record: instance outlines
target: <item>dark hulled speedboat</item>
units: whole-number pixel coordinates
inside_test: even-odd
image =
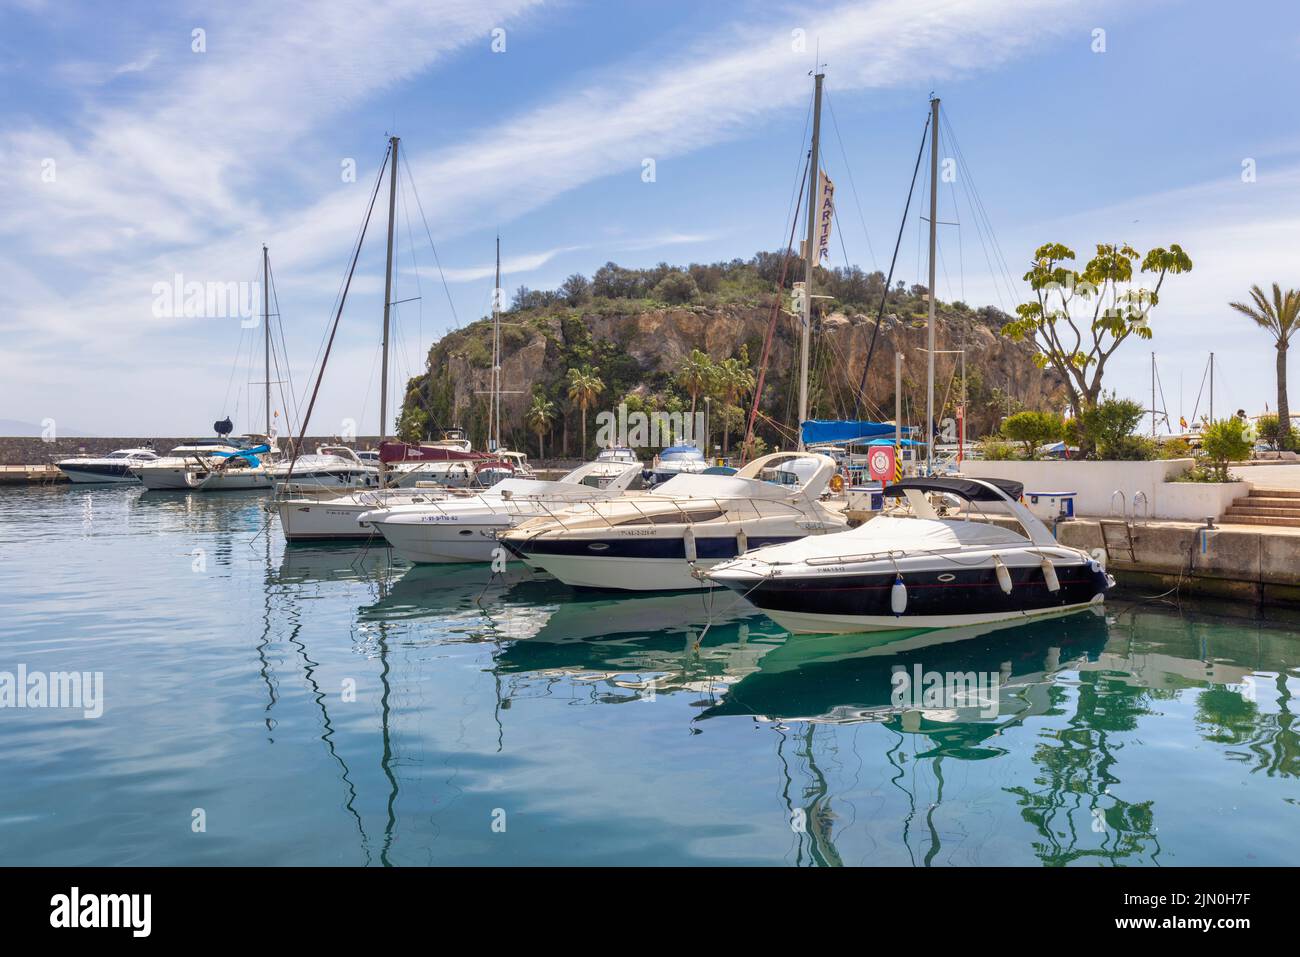
[[[1048,528],[1020,502],[1022,484],[999,479],[913,478],[885,487],[885,497],[906,497],[911,507],[911,516],[882,515],[854,529],[753,550],[707,571],[708,578],[741,594],[779,624],[798,633],[840,633],[977,625],[1075,611],[1101,602],[1113,582],[1099,562],[1085,552],[1059,544]],[[968,504],[964,518],[940,518],[928,496],[954,496]],[[970,517],[985,508],[1017,518],[1024,534]]]

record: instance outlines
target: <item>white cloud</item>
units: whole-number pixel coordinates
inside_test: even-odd
[[[166,52],[140,75],[162,84],[131,107],[94,107],[76,137],[30,126],[0,135],[0,235],[40,253],[27,257],[32,269],[62,276],[39,302],[0,290],[0,325],[15,333],[14,348],[34,354],[51,335],[74,355],[92,344],[96,358],[136,356],[145,364],[172,361],[146,311],[151,284],[179,272],[203,278],[246,279],[261,239],[273,233],[279,275],[327,275],[340,268],[364,207],[365,188],[336,189],[297,209],[279,209],[282,194],[296,194],[259,174],[270,163],[285,177],[294,143],[324,137],[329,118],[411,78],[439,58],[534,6],[529,0],[499,0],[469,5],[448,0],[394,0],[366,5],[365,12],[294,4],[247,23],[209,21],[207,54]],[[791,50],[791,29],[802,28],[829,68],[828,88],[841,91],[940,81],[997,65],[1075,24],[1085,5],[1069,0],[879,0],[873,3],[771,13],[720,30],[669,56],[648,53],[607,69],[544,104],[455,137],[451,146],[406,153],[429,219],[440,238],[456,233],[456,224],[509,221],[584,183],[610,174],[640,175],[642,158],[656,158],[660,178],[672,172],[664,162],[740,134],[774,111],[796,109],[808,99],[811,53]],[[557,244],[554,249],[517,258],[508,272],[536,270],[573,245]],[[39,183],[40,158],[58,161],[57,183]],[[464,267],[453,278],[472,282],[484,267]],[[320,300],[333,295],[337,278],[316,291]],[[374,172],[363,156],[358,186]],[[152,345],[145,351],[132,346],[143,337]]]

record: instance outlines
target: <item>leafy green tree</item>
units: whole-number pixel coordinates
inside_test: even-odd
[[[1277,449],[1292,448],[1296,442],[1296,433],[1294,428],[1283,431],[1279,417],[1272,414],[1267,414],[1259,417],[1256,423],[1256,430],[1259,437]]]
[[[693,349],[680,365],[675,378],[678,385],[684,389],[691,397],[691,415],[694,417],[700,395],[711,390],[714,381],[715,369],[714,364],[709,355],[697,349]]]
[[[1064,431],[1064,423],[1060,415],[1051,412],[1023,411],[1010,416],[1003,422],[1001,431],[1006,438],[1023,444],[1026,458],[1032,459],[1036,457],[1036,451],[1039,445],[1060,439]]]
[[[1157,450],[1151,440],[1133,434],[1145,413],[1143,406],[1136,401],[1116,398],[1113,393],[1082,413],[1066,431],[1066,435],[1076,436],[1081,447],[1094,449],[1097,457],[1108,460],[1148,460],[1156,457]]]
[[[729,447],[729,436],[733,426],[733,418],[728,414],[737,401],[752,393],[756,385],[754,375],[745,362],[733,357],[723,360],[717,367],[716,384],[723,406],[721,411],[723,424],[723,455],[727,454]]]
[[[652,294],[655,299],[672,304],[683,304],[691,302],[699,296],[699,291],[695,279],[687,273],[674,270],[667,273],[653,288]]]
[[[544,457],[544,435],[550,428],[556,414],[555,403],[546,398],[543,394],[538,393],[533,396],[531,404],[526,413],[525,419],[529,429],[537,435],[539,446],[539,459]]]
[[[568,306],[577,306],[589,300],[591,296],[591,285],[583,275],[575,273],[569,276],[560,287],[559,292]]]
[[[589,366],[581,370],[571,368],[568,372],[567,397],[579,407],[581,422],[582,456],[587,455],[587,425],[586,414],[588,409],[596,400],[604,389],[604,383]]]
[[[1229,306],[1274,336],[1276,353],[1276,379],[1278,420],[1289,427],[1284,431],[1278,430],[1279,448],[1290,448],[1292,444],[1289,426],[1290,418],[1287,390],[1287,356],[1290,338],[1300,327],[1300,290],[1289,289],[1284,293],[1276,282],[1272,284],[1272,296],[1271,300],[1257,284],[1250,289],[1251,303],[1231,302]]]
[[[429,415],[427,411],[412,403],[418,400],[418,396],[414,398],[408,395],[397,422],[397,436],[401,441],[409,443],[417,443],[426,436],[429,422]]]
[[[1129,245],[1097,244],[1095,255],[1079,271],[1071,267],[1077,254],[1064,244],[1050,243],[1037,248],[1030,270],[1023,277],[1030,285],[1035,298],[1017,307],[1018,318],[1006,324],[1002,331],[1014,340],[1028,342],[1038,351],[1035,359],[1041,368],[1051,368],[1064,379],[1071,407],[1076,418],[1096,404],[1100,396],[1105,365],[1118,348],[1133,335],[1150,340],[1149,312],[1158,303],[1160,290],[1167,275],[1191,271],[1192,261],[1178,244],[1154,248],[1144,255]],[[1141,263],[1137,270],[1155,277],[1153,289],[1133,285],[1136,264]]]
[[[983,458],[988,461],[1000,461],[1015,460],[1019,458],[1018,450],[1013,442],[1003,441],[995,437],[988,437],[979,442]]]
[[[1202,436],[1202,451],[1211,462],[1217,479],[1222,482],[1229,481],[1228,468],[1230,463],[1245,460],[1249,455],[1253,447],[1247,424],[1239,418],[1233,417],[1213,422],[1206,427]]]

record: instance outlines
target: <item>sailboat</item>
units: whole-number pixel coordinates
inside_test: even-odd
[[[389,194],[382,336],[379,437],[380,465],[364,462],[347,446],[324,446],[314,456],[297,454],[274,472],[280,494],[272,505],[278,516],[286,541],[365,540],[375,535],[373,529],[358,524],[357,517],[378,507],[405,504],[429,504],[459,493],[452,486],[485,487],[491,483],[486,474],[492,469],[499,476],[514,472],[510,463],[474,452],[462,431],[452,430],[433,446],[413,446],[388,440],[388,394],[394,238],[400,139],[393,135],[365,218],[368,225],[385,169],[388,173]],[[304,435],[326,366],[323,361],[301,431]],[[352,271],[333,322],[336,332],[352,275]],[[364,227],[352,259],[353,272],[365,235]],[[443,473],[431,471],[441,466]],[[301,447],[302,435],[295,446]]]
[[[711,581],[736,591],[791,631],[823,634],[980,625],[1041,615],[1071,613],[1101,603],[1115,582],[1087,552],[1059,545],[1050,530],[1019,501],[1024,486],[1008,480],[935,477],[934,442],[927,442],[924,474],[885,486],[884,497],[905,499],[911,514],[880,515],[856,528],[778,546],[756,549],[705,572]],[[931,147],[927,377],[927,422],[934,422],[935,338],[939,99],[930,99]],[[1022,532],[971,519],[971,510],[985,503],[1019,521]],[[931,497],[960,499],[967,507],[964,519],[944,518],[937,511]]]
[[[643,591],[711,588],[703,573],[711,566],[743,554],[749,547],[793,541],[807,536],[841,530],[848,525],[843,513],[819,502],[838,469],[833,458],[806,450],[801,431],[798,451],[773,453],[753,460],[733,475],[714,475],[682,469],[652,492],[627,496],[527,521],[500,536],[503,543],[523,560],[573,586]],[[801,306],[802,329],[799,368],[799,423],[808,420],[811,296],[817,248],[820,117],[824,74],[816,72],[807,207],[806,273]]]
[[[173,449],[169,455],[133,465],[132,472],[150,490],[231,491],[263,491],[273,488],[273,467],[280,454],[274,432],[271,396],[271,341],[269,303],[269,254],[267,246],[262,245],[263,278],[263,330],[266,432],[250,434],[239,441],[226,439],[232,427],[230,417],[213,424],[219,439],[183,445]]]

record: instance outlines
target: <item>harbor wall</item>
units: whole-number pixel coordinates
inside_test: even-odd
[[[47,465],[65,458],[83,455],[102,455],[115,450],[151,444],[160,455],[174,447],[193,440],[195,436],[167,437],[69,437],[47,441],[38,436],[0,437],[0,465]],[[343,443],[361,450],[377,447],[378,436],[359,436],[354,440]],[[331,436],[306,437],[304,444],[308,451],[313,451],[318,444],[340,444],[340,440]],[[286,444],[281,437],[282,448]]]
[[[1076,492],[1075,511],[1079,516],[1104,517],[1119,513],[1120,503],[1116,491],[1122,492],[1129,516],[1134,517],[1134,499],[1140,491],[1145,495],[1148,506],[1145,517],[1160,519],[1202,521],[1208,517],[1219,518],[1235,498],[1248,494],[1250,484],[1245,482],[1211,483],[1174,482],[1168,480],[1190,469],[1194,460],[1185,458],[1153,461],[995,461],[969,460],[963,463],[963,472],[973,477],[997,477],[1023,482],[1026,493]]]
[[[1133,595],[1151,596],[1165,592],[1280,608],[1300,610],[1300,529],[1235,527],[1208,529],[1201,525],[1160,521],[1129,523],[1127,536],[1112,531],[1109,551],[1104,543],[1100,519],[1075,519],[1056,522],[1053,529],[1059,542],[1099,556],[1107,553],[1106,566],[1122,590]],[[986,516],[985,520],[1014,529],[1016,520],[1000,516]],[[1108,524],[1122,525],[1116,518]]]

